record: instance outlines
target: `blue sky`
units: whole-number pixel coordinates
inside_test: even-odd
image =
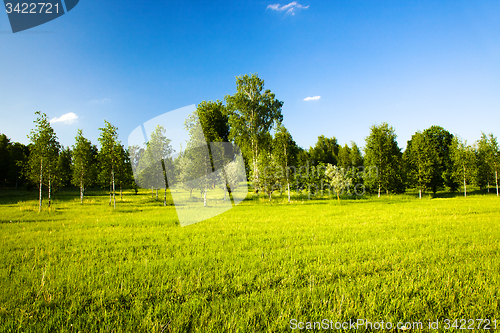
[[[129,133],[142,123],[165,112],[207,100],[221,99],[235,92],[235,76],[256,72],[283,103],[284,122],[298,144],[305,148],[314,145],[319,135],[335,136],[341,144],[353,141],[362,147],[371,125],[386,122],[395,128],[400,147],[404,147],[415,131],[439,125],[471,142],[479,139],[481,131],[500,135],[500,2],[494,1],[300,1],[279,11],[291,1],[106,1],[82,0],[72,11],[55,20],[24,32],[12,34],[6,13],[0,13],[0,131],[15,141],[28,143],[26,136],[33,127],[34,111],[44,111],[51,119],[65,115],[67,121],[52,123],[62,144],[72,146],[78,127],[95,144],[104,118],[118,127],[121,141],[126,144]],[[315,96],[322,96],[315,100],[303,100]]]

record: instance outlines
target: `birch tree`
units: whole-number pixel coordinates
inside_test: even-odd
[[[297,151],[297,146],[295,142],[290,134],[283,124],[279,123],[276,130],[273,142],[273,146],[272,153],[275,158],[276,162],[283,171],[283,180],[286,185],[288,197],[289,204],[291,200],[290,187],[290,179],[291,181],[289,165],[290,167],[294,164]]]
[[[86,188],[94,184],[96,173],[96,166],[93,162],[92,147],[91,142],[83,136],[83,132],[80,128],[75,138],[76,142],[73,146],[72,171],[72,176],[71,183],[74,185],[79,187],[80,191],[80,202],[83,204],[84,193]]]
[[[119,145],[117,127],[111,125],[108,121],[104,120],[105,124],[105,127],[99,129],[101,134],[98,140],[100,142],[101,148],[98,155],[101,170],[100,173],[100,178],[103,183],[110,186],[110,199],[109,204],[113,203],[113,208],[116,209],[115,184],[115,174],[119,159]]]
[[[28,137],[30,141],[30,153],[28,163],[25,170],[28,179],[37,184],[39,189],[39,212],[41,211],[42,203],[42,188],[45,184],[48,188],[48,205],[50,208],[52,187],[55,174],[60,146],[55,133],[49,122],[47,115],[37,110],[37,118],[34,122],[35,126]]]
[[[478,157],[481,164],[485,166],[479,170],[477,170],[483,174],[479,175],[483,178],[485,178],[488,183],[488,192],[490,187],[489,180],[491,179],[495,181],[495,184],[497,196],[499,196],[498,179],[498,173],[500,165],[500,151],[496,136],[495,138],[492,133],[488,134],[482,133],[482,137],[478,142]]]
[[[274,94],[268,89],[264,91],[264,81],[255,74],[247,75],[236,77],[236,84],[237,92],[233,95],[227,95],[225,98],[229,114],[230,135],[230,139],[234,140],[242,149],[245,154],[247,159],[250,158],[252,162],[253,176],[254,183],[258,183],[259,174],[258,167],[259,154],[265,147],[267,136],[274,125],[282,121],[282,116],[281,109],[284,103],[276,99]]]
[[[452,141],[450,152],[452,163],[453,161],[453,170],[452,172],[453,176],[457,182],[461,181],[463,182],[464,196],[467,197],[467,185],[472,183],[475,177],[475,167],[476,169],[475,160],[476,160],[475,153],[473,147],[469,146],[466,141],[462,141],[459,137],[455,136]]]
[[[378,197],[380,197],[382,188],[388,193],[390,191],[398,193],[403,191],[402,172],[401,168],[402,162],[402,155],[401,150],[398,146],[396,139],[397,137],[393,128],[386,123],[372,126],[370,135],[366,138],[365,155],[365,165],[367,168],[374,167],[378,170],[375,177],[367,177],[364,182],[378,192]]]

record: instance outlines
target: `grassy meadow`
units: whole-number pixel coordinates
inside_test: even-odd
[[[334,199],[307,200],[296,196],[291,204],[278,195],[271,201],[252,197],[222,215],[182,228],[178,225],[176,212],[170,198],[165,208],[161,196],[157,202],[147,190],[135,195],[126,191],[122,202],[118,196],[116,211],[109,206],[106,192],[89,192],[81,206],[77,191],[63,191],[56,194],[52,208],[38,212],[36,192],[0,191],[0,332],[291,332],[291,319],[307,322],[325,319],[344,322],[361,318],[375,322],[425,322],[424,331],[429,320],[462,319],[496,319],[500,328],[500,199],[493,194],[419,199],[414,195],[366,197],[357,200],[344,198],[340,204]]]

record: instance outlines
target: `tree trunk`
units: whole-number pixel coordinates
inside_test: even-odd
[[[464,181],[463,179],[464,185],[464,197],[467,197],[466,181],[466,172],[465,165],[463,165],[464,177]]]
[[[115,181],[114,172],[114,168],[112,168],[112,178],[113,194],[113,208],[116,209],[116,205],[115,188]]]
[[[83,183],[81,180],[80,185],[80,194],[81,204],[83,204]]]
[[[288,199],[288,203],[290,203],[290,185],[288,179],[287,181],[287,185]]]
[[[110,180],[110,183],[109,196],[110,194],[109,199],[109,205],[111,205],[112,195],[112,183]]]
[[[204,207],[208,206],[207,205],[207,196],[206,198],[207,189],[205,185],[204,196]]]
[[[122,201],[123,198],[121,197],[123,197],[122,192],[122,185],[120,182],[120,200]]]
[[[48,206],[50,209],[51,201],[51,175],[49,172],[49,178],[48,193]]]
[[[152,185],[152,198],[154,198],[154,188]]]
[[[39,193],[39,212],[41,211],[42,203],[42,190],[43,166],[43,158],[41,158],[40,171],[40,176]]]
[[[495,176],[496,186],[497,198],[499,195],[498,180],[497,174],[497,170],[495,170]]]
[[[422,191],[420,187],[419,190],[419,199],[422,199]]]
[[[156,202],[158,199],[158,189],[156,189]]]
[[[164,206],[166,206],[166,191],[167,193],[166,188],[165,186],[164,193]]]
[[[378,198],[380,198],[381,194],[381,186],[379,182],[378,191]]]
[[[272,196],[272,192],[269,192],[269,202],[271,202]]]

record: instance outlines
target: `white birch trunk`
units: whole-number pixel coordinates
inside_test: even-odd
[[[464,176],[463,180],[464,184],[464,197],[467,197],[466,179],[466,172],[465,165],[463,165]]]
[[[42,203],[42,190],[43,172],[43,158],[41,158],[40,171],[40,176],[39,193],[39,212],[41,211]]]
[[[112,166],[112,183],[113,189],[112,187],[113,193],[113,208],[116,209],[116,205],[115,188],[115,180],[114,173],[114,169]]]

